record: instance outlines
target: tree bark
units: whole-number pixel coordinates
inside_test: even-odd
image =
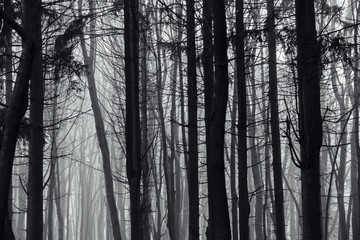
[[[40,240],[43,236],[43,154],[43,147],[44,143],[43,128],[44,89],[42,58],[41,18],[41,0],[33,0],[31,1],[23,1],[22,6],[24,10],[24,26],[30,37],[34,39],[35,49],[34,64],[32,67],[30,90],[30,131],[29,154],[29,168],[28,185],[27,224],[27,240],[35,239]]]
[[[189,144],[188,184],[189,202],[189,239],[194,240],[199,239],[199,197],[198,174],[198,135],[197,130],[198,126],[197,121],[197,86],[196,63],[195,27],[195,17],[194,0],[186,0],[187,18],[187,23],[186,27],[187,31],[187,60],[188,65],[187,69],[188,85],[188,122],[189,130],[188,134]]]
[[[358,168],[357,169],[357,202],[358,200],[357,206],[360,206],[360,166],[359,168],[360,160],[360,152],[359,129],[359,102],[360,94],[359,71],[359,52],[357,44],[358,42],[358,27],[354,27],[354,44],[355,42],[354,57],[355,62],[354,65],[354,133],[354,137],[356,150],[357,164]],[[359,226],[353,226],[353,239],[360,239],[360,233]],[[358,22],[360,15],[360,11],[355,0],[351,3],[355,4],[356,18],[355,16],[356,21],[354,22]],[[357,220],[352,222],[360,222],[360,213],[356,211]]]
[[[234,86],[233,95],[231,115],[231,122],[232,120],[231,127],[230,132],[231,132],[230,155],[230,177],[231,199],[231,205],[232,227],[232,236],[233,240],[238,240],[238,229],[238,198],[236,189],[237,187],[236,182],[236,137],[237,139],[236,132],[236,120],[238,108],[237,109],[238,103],[238,94],[237,83],[235,82]]]
[[[139,8],[137,0],[126,0],[124,5],[125,31],[125,73],[126,95],[126,123],[125,127],[126,141],[126,153],[127,176],[130,186],[131,231],[131,235],[132,239],[142,239],[141,223],[142,215],[142,211],[140,207],[140,183],[142,167],[141,146],[141,136],[139,110],[139,18]]]
[[[246,136],[247,128],[246,90],[245,66],[244,41],[244,33],[245,29],[244,24],[244,4],[243,0],[236,0],[236,54],[237,62],[236,60],[237,76],[236,74],[238,91],[238,113],[239,117],[238,128],[238,145],[239,179],[239,209],[240,239],[243,240],[249,239],[249,218],[250,210],[248,196],[247,169],[247,141]]]
[[[321,205],[320,190],[320,150],[322,143],[322,122],[320,108],[320,73],[321,69],[319,69],[320,51],[317,41],[316,35],[315,20],[314,1],[308,0],[296,0],[295,4],[296,10],[297,55],[298,55],[297,69],[298,67],[299,99],[300,145],[301,157],[301,179],[302,199],[303,221],[303,239],[321,239],[322,233]]]
[[[142,156],[142,179],[143,187],[142,198],[143,228],[143,239],[150,239],[151,229],[150,217],[151,215],[151,199],[150,176],[150,166],[149,153],[148,153],[150,146],[148,146],[148,92],[148,86],[147,82],[149,81],[148,75],[147,62],[148,55],[147,46],[147,30],[148,14],[149,16],[148,10],[142,9],[142,14],[145,15],[145,21],[141,21],[141,25],[142,37],[141,46],[139,54],[139,58],[141,59],[141,64],[140,62],[141,69],[139,77],[141,77],[141,117],[142,115],[141,124],[141,130],[142,138],[141,136]]]
[[[251,72],[251,79],[252,107],[248,107],[249,125],[248,129],[249,139],[249,145],[251,156],[251,168],[254,181],[255,193],[254,191],[255,197],[255,212],[254,216],[255,234],[255,239],[259,240],[263,240],[263,232],[262,228],[263,228],[262,222],[263,210],[263,185],[261,177],[261,162],[258,161],[259,157],[258,150],[256,144],[256,122],[255,118],[256,110],[256,104],[255,102],[257,98],[255,82],[255,67],[252,63]]]
[[[284,204],[283,189],[282,177],[281,156],[281,145],[280,138],[279,121],[278,100],[277,77],[277,65],[276,42],[275,23],[275,19],[274,0],[267,0],[267,8],[268,14],[267,18],[268,36],[268,54],[269,74],[269,100],[270,102],[271,116],[270,120],[271,126],[272,148],[273,162],[274,186],[275,190],[275,217],[276,221],[275,228],[276,236],[278,240],[284,240],[285,238]]]
[[[206,140],[207,150],[207,165],[208,187],[209,216],[208,239],[212,240],[219,239],[231,239],[231,231],[227,199],[224,168],[224,145],[225,127],[226,109],[228,97],[228,70],[226,25],[225,8],[224,0],[212,0],[210,3],[214,21],[214,45],[215,67],[215,78],[211,79],[205,78],[205,94],[211,93],[211,96],[205,97],[205,109],[208,113],[205,120],[207,125],[206,130],[208,131]],[[205,73],[209,69],[204,69]],[[213,81],[213,85],[208,83]],[[210,91],[206,89],[210,87]]]

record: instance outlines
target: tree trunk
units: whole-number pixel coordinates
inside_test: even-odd
[[[275,199],[275,213],[276,225],[275,223],[276,238],[279,240],[284,240],[285,238],[284,204],[283,189],[282,177],[281,156],[281,148],[280,137],[279,122],[278,101],[277,78],[277,65],[276,42],[275,23],[275,19],[274,0],[267,0],[267,7],[268,15],[267,19],[268,35],[268,48],[269,80],[269,97],[271,113],[270,123],[271,123],[272,148],[273,156],[273,171],[274,177]]]
[[[340,147],[340,158],[338,171],[337,176],[337,200],[339,212],[339,231],[341,236],[341,240],[349,240],[348,233],[348,229],[346,221],[346,214],[344,202],[345,180],[346,163],[347,153],[347,125],[348,119],[344,117],[348,114],[346,114],[346,109],[344,99],[344,92],[340,93],[337,84],[337,75],[335,65],[335,59],[333,59],[334,63],[331,64],[331,78],[333,91],[340,108],[340,116],[344,116],[340,121],[340,128],[339,126],[340,134],[340,141],[339,139]],[[337,154],[336,153],[334,161],[336,161]]]
[[[22,6],[24,10],[24,26],[30,37],[34,39],[35,47],[34,65],[33,65],[32,69],[30,89],[30,131],[29,154],[29,168],[28,185],[27,224],[27,240],[35,239],[40,240],[43,236],[43,148],[44,144],[43,127],[44,90],[43,70],[42,61],[42,49],[41,26],[41,0],[33,0],[31,1],[23,1]]]
[[[121,240],[120,226],[119,221],[117,208],[114,193],[113,181],[111,169],[110,156],[103,119],[100,108],[99,101],[97,96],[95,80],[94,69],[95,40],[95,39],[91,37],[90,48],[90,52],[89,56],[87,53],[84,36],[82,36],[81,42],[81,46],[85,65],[87,66],[87,70],[86,75],[88,82],[88,88],[91,101],[92,110],[93,110],[97,136],[103,160],[103,166],[105,181],[105,188],[107,201],[111,220],[112,231],[114,239],[118,239]],[[92,17],[94,17],[94,2],[91,0],[89,0],[89,5]],[[95,21],[92,19],[90,28],[94,31],[95,26],[94,25]],[[79,0],[79,6],[82,6],[81,0]],[[81,8],[79,11],[81,12]]]
[[[212,0],[211,6],[214,22],[214,45],[215,67],[215,79],[204,79],[206,88],[210,87],[210,91],[205,89],[205,94],[211,93],[211,96],[205,97],[205,111],[209,111],[206,117],[206,130],[208,131],[206,140],[207,150],[207,166],[208,188],[209,216],[208,239],[212,240],[219,239],[231,239],[231,232],[227,199],[224,168],[224,145],[225,127],[226,109],[228,97],[228,70],[226,24],[225,9],[225,5],[223,0]],[[208,83],[213,81],[213,86]],[[204,71],[208,71],[206,68]]]
[[[238,93],[237,84],[235,81],[234,86],[233,95],[231,115],[231,127],[230,132],[231,132],[230,155],[230,177],[231,199],[231,204],[232,226],[232,236],[233,240],[238,240],[238,229],[238,200],[236,188],[237,188],[236,182],[236,151],[235,153],[236,147],[236,121],[238,101]]]
[[[142,161],[141,152],[141,136],[139,110],[139,16],[139,8],[137,0],[126,0],[124,5],[125,31],[125,73],[126,95],[126,123],[125,127],[126,139],[126,153],[127,177],[130,184],[131,233],[132,239],[142,239],[141,223],[142,213],[140,206],[140,185]]]
[[[251,74],[252,104],[252,109],[248,108],[249,110],[249,125],[248,129],[249,137],[249,145],[251,156],[251,165],[252,173],[254,181],[255,193],[254,191],[255,197],[255,214],[254,218],[255,232],[255,239],[259,240],[263,239],[262,221],[263,211],[263,190],[262,186],[263,186],[261,174],[261,162],[259,162],[259,156],[256,144],[256,123],[255,119],[256,109],[256,99],[258,99],[256,94],[255,77],[255,66],[256,65],[252,64]]]
[[[357,42],[358,44],[358,27],[354,27],[354,40],[355,44],[354,57],[355,64],[354,62],[354,134],[356,151],[357,163],[358,168],[357,169],[357,202],[358,200],[357,206],[360,206],[360,166],[359,168],[360,160],[360,154],[359,131],[359,102],[360,94],[359,71],[359,56]],[[360,233],[359,226],[357,226],[357,230],[354,225],[353,230],[353,239],[360,239]],[[351,4],[355,4],[356,18],[355,16],[356,21],[354,22],[358,22],[360,15],[360,11],[355,0]],[[356,211],[357,218],[358,218],[356,222],[360,222],[360,213]]]
[[[186,27],[187,31],[187,60],[188,65],[187,69],[188,85],[188,124],[189,128],[188,132],[189,146],[188,183],[189,205],[189,239],[194,240],[199,239],[199,197],[198,174],[198,135],[197,130],[198,126],[197,121],[197,86],[196,63],[195,27],[195,20],[194,16],[195,12],[194,5],[194,0],[186,0],[187,18],[187,23]]]
[[[320,190],[320,150],[322,143],[322,122],[320,108],[320,73],[321,69],[319,69],[320,51],[316,36],[314,2],[310,0],[296,0],[295,4],[296,10],[297,55],[299,59],[297,63],[299,84],[299,107],[301,170],[302,207],[303,213],[303,239],[321,239],[322,233],[321,205]]]
[[[142,115],[141,124],[141,130],[142,136],[141,140],[142,152],[141,150],[143,166],[142,169],[143,173],[142,177],[143,189],[142,196],[143,194],[142,206],[143,220],[143,239],[150,239],[151,227],[150,218],[152,209],[151,206],[151,199],[150,176],[150,166],[149,153],[148,153],[150,146],[148,146],[148,113],[148,86],[147,82],[149,81],[148,75],[147,62],[148,53],[147,48],[147,31],[146,31],[148,19],[148,12],[142,8],[142,12],[145,16],[145,21],[141,21],[142,32],[141,50],[139,54],[141,61],[141,78],[141,117]]]
[[[1,37],[5,39],[5,56],[2,57],[5,58],[5,68],[4,66],[5,74],[5,102],[7,106],[9,106],[12,93],[12,72],[13,74],[12,67],[13,62],[12,60],[13,56],[12,49],[12,30],[9,24],[4,23],[1,33]],[[12,216],[13,212],[12,207],[12,185],[10,184],[9,192],[8,205],[8,212],[7,216],[5,220],[6,221],[5,225],[4,236],[3,234],[4,239],[15,239],[12,229]],[[9,13],[13,13],[13,9],[11,5],[11,0],[4,0],[3,6],[4,12]],[[1,133],[0,138],[2,138],[3,133]]]
[[[250,210],[248,198],[247,168],[247,143],[246,134],[247,130],[246,95],[245,61],[244,50],[244,37],[245,37],[244,33],[245,29],[244,24],[244,4],[243,0],[236,0],[236,56],[237,60],[236,65],[237,71],[238,97],[239,95],[238,104],[239,105],[238,110],[239,119],[238,126],[238,143],[239,179],[239,209],[240,239],[245,240],[249,239],[249,218]]]

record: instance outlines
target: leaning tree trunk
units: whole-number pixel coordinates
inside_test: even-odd
[[[4,23],[1,33],[1,38],[4,38],[6,46],[5,47],[5,56],[2,57],[5,58],[4,70],[5,76],[5,102],[7,106],[9,106],[12,93],[12,72],[13,72],[12,68],[13,64],[12,43],[12,30],[9,24]],[[15,239],[12,229],[12,217],[13,213],[12,206],[12,188],[11,184],[9,189],[8,210],[8,214],[6,218],[5,228],[3,237],[6,239]],[[4,0],[3,6],[4,12],[13,14],[13,10],[12,5],[10,0]],[[2,139],[2,133],[0,137]],[[0,73],[2,70],[0,68]]]
[[[228,205],[226,191],[224,157],[224,145],[225,127],[226,109],[228,97],[228,87],[229,83],[228,78],[227,41],[226,30],[225,4],[223,0],[212,0],[210,5],[212,10],[214,22],[214,45],[215,67],[215,79],[205,79],[205,88],[210,86],[206,83],[213,80],[213,88],[209,91],[204,91],[211,94],[211,100],[207,96],[205,100],[210,100],[205,102],[208,113],[206,116],[206,130],[208,131],[206,140],[207,148],[207,166],[208,188],[209,216],[208,239],[212,240],[219,239],[227,240],[231,239],[231,235]]]
[[[91,37],[90,48],[90,54],[88,55],[85,43],[84,35],[81,38],[81,45],[84,61],[87,68],[86,75],[88,82],[88,88],[95,122],[96,132],[103,160],[103,168],[105,180],[105,189],[107,202],[110,215],[113,237],[117,239],[121,240],[120,226],[119,221],[117,208],[114,193],[113,181],[111,169],[110,154],[108,145],[106,137],[106,133],[100,107],[96,89],[94,67],[95,39]],[[91,13],[91,16],[94,16],[94,2],[91,0],[89,0],[89,5]],[[94,18],[91,22],[91,28],[93,32],[95,28],[94,24],[95,24]]]
[[[303,239],[321,239],[322,234],[322,230],[320,187],[320,150],[322,143],[322,122],[320,108],[320,73],[321,69],[319,69],[320,51],[317,39],[315,21],[314,1],[310,0],[296,0],[295,4],[296,10],[297,55],[299,59],[297,63],[299,84],[299,118],[300,128],[301,168],[302,207],[303,217]]]

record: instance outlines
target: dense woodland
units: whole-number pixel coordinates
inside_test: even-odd
[[[360,95],[359,46],[360,2],[356,0],[182,0],[1,0],[0,8],[0,239],[136,240],[185,239],[235,240],[298,239],[312,240],[329,239],[347,240],[360,238],[360,186],[359,99]]]

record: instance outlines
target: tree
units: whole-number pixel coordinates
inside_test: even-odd
[[[91,101],[91,104],[94,116],[97,137],[100,148],[102,155],[104,176],[105,180],[105,185],[106,197],[108,205],[108,210],[110,214],[112,230],[113,235],[114,239],[121,239],[120,224],[119,225],[118,213],[114,193],[113,180],[111,168],[110,164],[110,154],[108,145],[106,137],[106,133],[102,116],[96,88],[94,67],[95,61],[94,57],[95,51],[95,39],[93,38],[90,39],[90,52],[88,55],[86,47],[84,37],[82,34],[81,39],[81,46],[84,62],[86,66],[86,75],[88,82],[88,88]],[[95,30],[94,14],[95,6],[93,0],[89,0],[89,7],[92,18],[91,27],[90,25],[91,30]],[[82,7],[82,2],[83,1],[79,0],[79,6]],[[80,21],[83,17],[80,15]],[[80,14],[81,13],[81,9],[79,9]]]
[[[274,0],[267,0],[267,8],[268,14],[267,18],[268,36],[268,48],[269,80],[269,97],[271,113],[270,123],[271,123],[272,148],[273,158],[274,185],[275,191],[275,207],[276,229],[276,236],[278,240],[285,239],[284,205],[283,188],[282,178],[281,153],[280,133],[279,126],[278,96],[277,81],[277,64],[276,43],[275,22]]]
[[[320,73],[321,69],[319,69],[320,49],[317,40],[315,21],[314,1],[308,0],[295,0],[296,16],[297,55],[299,105],[300,155],[302,202],[303,226],[303,239],[321,239],[322,230],[320,187],[320,150],[322,143],[322,121],[320,109]]]
[[[213,15],[214,29],[214,40],[215,74],[214,78],[208,78],[209,76],[205,76],[205,94],[211,94],[206,96],[205,95],[206,127],[207,167],[208,185],[209,220],[208,231],[208,239],[212,240],[219,239],[231,239],[229,214],[226,191],[224,161],[224,142],[225,128],[226,108],[228,97],[228,70],[226,24],[225,9],[224,0],[212,0],[208,6],[209,1],[204,1],[204,12],[209,6]],[[205,39],[207,37],[204,33],[204,48],[209,46]],[[204,72],[212,70],[204,67]],[[209,24],[206,19],[204,24]],[[212,57],[210,55],[203,57]]]
[[[126,142],[126,162],[127,176],[130,186],[130,200],[131,222],[131,239],[142,239],[141,222],[140,224],[142,218],[140,204],[140,184],[142,168],[141,141],[140,121],[139,112],[139,15],[139,4],[137,0],[126,0],[124,5],[125,31],[125,74],[126,96],[126,122],[125,126]]]
[[[8,213],[8,201],[12,170],[17,139],[20,123],[24,116],[28,105],[28,91],[29,81],[35,56],[34,49],[35,51],[35,40],[30,37],[28,30],[16,23],[12,18],[8,16],[2,11],[0,11],[0,17],[16,31],[21,37],[23,45],[18,71],[12,96],[11,97],[10,102],[6,110],[3,125],[3,133],[0,154],[0,202],[0,233],[2,234],[4,230],[4,225],[5,219]],[[27,11],[31,10],[31,8],[23,8],[23,19],[26,12]]]
[[[32,67],[32,71],[30,77],[30,132],[29,155],[29,161],[28,194],[27,237],[28,240],[35,239],[40,240],[43,236],[43,153],[44,140],[43,127],[44,90],[44,88],[42,57],[42,39],[41,34],[42,30],[41,13],[41,0],[34,0],[30,1],[22,1],[22,7],[27,10],[24,11],[24,27],[34,41],[34,62],[37,62]]]
[[[247,130],[246,84],[245,71],[245,66],[244,39],[245,35],[244,18],[244,0],[236,0],[236,61],[238,97],[238,113],[239,117],[238,124],[238,144],[239,180],[239,209],[240,239],[249,239],[249,219],[250,209],[248,200],[247,169],[247,138],[246,134]]]
[[[194,5],[194,0],[186,0],[187,12],[187,49],[188,69],[187,73],[188,81],[188,116],[189,134],[188,132],[189,140],[189,158],[188,171],[189,211],[189,239],[194,240],[199,238],[199,198],[198,175],[198,137],[197,130],[198,126],[197,121],[197,87],[196,64],[196,56],[195,33],[195,20],[194,16],[195,12]]]

